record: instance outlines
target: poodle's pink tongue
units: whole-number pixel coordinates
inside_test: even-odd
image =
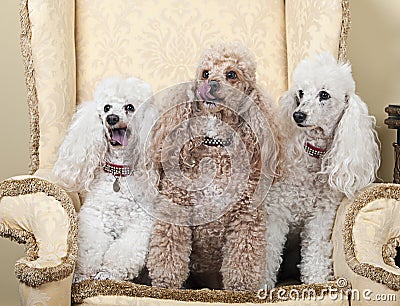
[[[211,87],[207,81],[206,82],[205,82],[198,88],[197,92],[201,99],[206,101],[215,100],[215,97],[210,93]]]
[[[125,146],[129,143],[128,142],[126,135],[126,130],[124,129],[114,129],[112,135],[112,140],[118,142],[120,145]]]

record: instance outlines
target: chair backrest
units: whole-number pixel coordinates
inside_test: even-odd
[[[160,0],[96,0],[55,1],[51,0],[22,0],[21,13],[22,35],[22,48],[25,61],[31,119],[31,172],[52,167],[57,156],[58,147],[62,141],[77,104],[91,99],[97,82],[103,78],[111,75],[136,76],[150,83],[155,92],[169,86],[193,79],[199,55],[206,48],[220,41],[241,41],[256,55],[258,82],[276,99],[287,89],[293,69],[300,60],[316,52],[329,51],[342,58],[345,52],[345,40],[348,29],[348,0],[235,0]]]

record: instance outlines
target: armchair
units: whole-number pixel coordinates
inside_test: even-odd
[[[42,302],[47,305],[68,305],[72,303],[87,305],[176,305],[178,300],[183,305],[214,303],[237,305],[244,303],[255,304],[262,302],[290,305],[310,304],[306,297],[291,301],[290,291],[315,290],[320,305],[349,305],[348,289],[370,289],[376,294],[394,294],[399,301],[400,269],[393,264],[395,249],[400,244],[400,187],[392,184],[374,186],[365,190],[353,201],[345,199],[339,209],[332,238],[334,245],[333,259],[335,274],[342,282],[284,287],[284,295],[278,292],[268,293],[265,300],[260,299],[257,293],[201,290],[177,290],[159,289],[125,282],[103,281],[85,281],[72,286],[72,278],[77,251],[77,212],[80,206],[79,194],[69,194],[52,182],[51,169],[56,159],[58,150],[77,105],[90,99],[97,81],[109,75],[127,75],[134,74],[150,83],[155,91],[192,78],[199,53],[206,47],[219,40],[239,40],[246,44],[257,56],[259,81],[276,98],[288,88],[293,69],[301,59],[319,51],[329,51],[343,59],[346,53],[346,39],[349,28],[349,0],[264,0],[246,1],[213,0],[197,1],[130,1],[126,0],[102,1],[79,0],[73,1],[21,0],[21,43],[26,72],[30,118],[30,144],[31,152],[30,175],[13,177],[0,183],[0,235],[16,242],[26,244],[26,256],[16,262],[16,276],[20,282],[21,304],[28,305]],[[329,288],[342,293],[339,299],[329,297]],[[363,304],[363,299],[351,301],[352,305]]]

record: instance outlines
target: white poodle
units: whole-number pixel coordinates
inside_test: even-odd
[[[157,114],[155,107],[150,103],[144,103],[151,95],[150,85],[134,77],[126,79],[111,77],[100,82],[94,93],[94,101],[83,103],[75,115],[66,137],[60,148],[59,156],[53,170],[61,186],[69,191],[80,192],[83,199],[83,205],[79,213],[78,256],[74,281],[79,281],[90,278],[101,279],[130,280],[137,276],[144,265],[148,250],[149,239],[153,223],[151,215],[152,196],[150,180],[144,164],[144,140]]]
[[[293,86],[280,98],[281,114],[281,125],[286,138],[285,157],[283,164],[285,175],[273,185],[266,200],[267,217],[266,246],[267,254],[266,258],[267,266],[265,277],[266,286],[269,290],[275,285],[277,275],[282,259],[282,252],[289,233],[300,233],[301,241],[301,260],[300,267],[301,280],[305,283],[323,282],[329,280],[332,276],[331,256],[332,248],[330,241],[331,232],[337,208],[344,196],[353,197],[356,191],[373,182],[380,163],[379,147],[374,129],[375,118],[368,115],[367,105],[355,94],[355,83],[352,77],[350,64],[339,63],[327,52],[313,59],[306,59],[299,64],[293,75]]]

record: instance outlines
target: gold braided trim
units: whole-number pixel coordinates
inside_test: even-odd
[[[396,257],[397,253],[397,252],[396,248],[400,246],[400,235],[399,237],[395,237],[390,239],[382,248],[382,253],[383,259],[386,264],[395,268],[400,268],[396,266],[394,258]]]
[[[74,270],[77,254],[77,237],[78,229],[76,213],[72,201],[65,191],[52,183],[38,178],[29,178],[20,180],[6,180],[0,183],[0,202],[2,197],[11,197],[42,192],[56,199],[60,204],[67,214],[69,222],[69,227],[67,239],[67,255],[61,259],[62,263],[54,267],[34,268],[29,266],[25,261],[32,261],[38,259],[38,246],[32,233],[22,230],[11,228],[4,224],[0,224],[0,235],[13,241],[26,244],[26,257],[16,262],[15,269],[15,273],[17,278],[28,286],[35,287],[51,281],[57,281],[68,277]]]
[[[20,5],[20,20],[21,30],[20,39],[21,51],[25,69],[25,80],[27,88],[27,99],[30,117],[30,163],[29,167],[31,175],[39,169],[39,137],[40,139],[39,121],[38,100],[36,88],[35,75],[33,64],[33,60],[31,44],[32,33],[31,28],[31,24],[29,16],[28,0],[21,0]]]
[[[218,290],[166,289],[136,284],[130,282],[107,280],[87,280],[74,284],[72,288],[72,303],[82,303],[85,299],[99,295],[104,296],[125,296],[129,297],[163,299],[188,302],[217,303],[257,303],[261,304],[268,303],[275,303],[296,298],[296,293],[299,293],[301,298],[304,291],[304,300],[312,299],[314,296],[320,300],[333,292],[340,298],[346,299],[351,286],[346,280],[341,279],[345,283],[340,283],[335,281],[319,284],[301,285],[285,286],[274,289],[266,293],[248,292],[239,292],[223,290]]]
[[[25,244],[25,253],[26,257],[23,259],[26,260],[31,261],[36,259],[37,258],[36,253],[37,255],[37,246],[36,241],[33,235],[30,233],[23,230],[14,229],[9,227],[4,224],[0,224],[0,236],[11,240],[20,244]],[[0,195],[0,199],[1,201],[1,197]]]
[[[340,37],[339,44],[339,59],[340,61],[344,61],[346,60],[347,52],[347,42],[348,36],[351,26],[351,20],[350,7],[349,0],[342,0],[342,21]]]
[[[353,236],[353,228],[356,217],[361,209],[371,202],[378,199],[394,199],[400,201],[400,185],[392,184],[382,184],[378,186],[370,187],[358,195],[346,212],[345,221],[345,225],[343,231],[344,246],[345,258],[348,265],[355,273],[368,278],[378,283],[382,283],[392,290],[400,290],[400,275],[398,275],[367,263],[360,263],[356,257]]]

